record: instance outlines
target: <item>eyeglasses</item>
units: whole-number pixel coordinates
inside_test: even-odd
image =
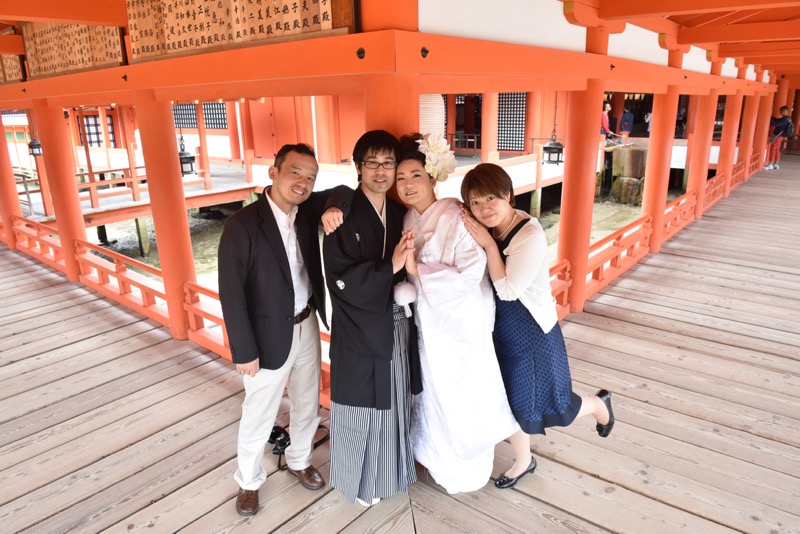
[[[391,170],[395,169],[398,165],[396,161],[389,161],[379,162],[374,160],[372,161],[362,161],[361,164],[368,169],[374,170],[382,167],[387,170]]]

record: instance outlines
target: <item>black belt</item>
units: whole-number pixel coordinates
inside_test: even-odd
[[[293,317],[293,324],[300,324],[309,317],[311,313],[311,309],[308,304],[302,311]]]

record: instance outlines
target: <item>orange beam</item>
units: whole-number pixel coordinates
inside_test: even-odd
[[[586,53],[446,36],[388,30],[369,33],[273,44],[155,61],[40,79],[0,86],[0,104],[5,107],[30,107],[31,98],[45,98],[51,106],[73,107],[81,105],[132,104],[132,91],[153,89],[158,100],[232,100],[244,97],[350,94],[362,92],[369,76],[387,74],[415,75],[421,91],[455,94],[501,91],[584,90],[587,78],[597,79],[629,91],[645,84],[653,87],[678,85],[685,94],[705,94],[713,87],[727,93],[742,90],[749,92],[771,90],[767,84],[720,78],[716,76],[620,58],[612,58]],[[286,62],[285,57],[304,57],[304,62]],[[356,50],[364,48],[364,58],[359,60]]]
[[[0,54],[24,55],[26,53],[22,36],[20,35],[0,35]]]
[[[795,7],[800,6],[800,1],[794,0],[701,0],[662,0],[658,2],[643,2],[639,0],[599,0],[599,16],[604,19],[628,19],[646,16],[669,16],[685,14],[697,14],[718,12]]]
[[[66,2],[62,0],[4,0],[0,5],[0,20],[81,24],[94,25],[105,25],[121,27],[128,24],[125,0],[83,0],[79,2]]]
[[[784,42],[748,43],[724,44],[719,44],[718,56],[729,57],[740,57],[744,56],[757,57],[765,57],[791,55],[796,55],[800,49],[800,45],[795,41],[788,41]]]
[[[798,38],[800,34],[800,21],[788,21],[784,22],[773,22],[751,23],[728,25],[711,25],[694,28],[682,28],[678,30],[678,44],[684,44],[738,42],[765,41],[778,41]]]

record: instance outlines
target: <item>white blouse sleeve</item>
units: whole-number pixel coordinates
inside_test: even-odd
[[[500,299],[506,301],[516,300],[531,286],[538,275],[540,270],[548,264],[545,260],[547,253],[547,242],[544,234],[529,223],[514,236],[506,249],[500,252],[507,255],[505,277],[494,281],[494,286]]]

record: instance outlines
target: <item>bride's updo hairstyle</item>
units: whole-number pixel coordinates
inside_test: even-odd
[[[398,164],[407,160],[418,160],[424,168],[426,163],[426,155],[420,151],[420,147],[419,140],[423,139],[422,134],[416,132],[409,134],[403,135],[399,140],[400,147],[398,153]]]
[[[481,197],[492,195],[499,198],[504,198],[508,195],[510,205],[514,206],[515,200],[513,192],[513,185],[510,177],[504,169],[498,165],[491,163],[481,163],[466,173],[462,182],[461,189],[461,194],[463,201],[468,208],[470,196]]]

